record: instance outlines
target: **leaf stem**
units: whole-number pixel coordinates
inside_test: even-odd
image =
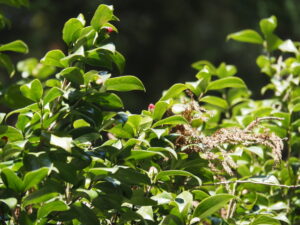
[[[203,186],[208,185],[225,185],[233,183],[237,184],[248,183],[255,184],[259,184],[263,185],[279,187],[284,188],[292,189],[296,189],[300,188],[300,185],[288,185],[280,184],[268,183],[255,181],[247,180],[238,180],[234,181],[228,181],[212,183],[203,184]]]

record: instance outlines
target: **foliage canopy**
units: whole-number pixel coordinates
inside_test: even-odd
[[[274,32],[277,26],[275,15],[260,21],[261,34],[249,29],[228,35],[228,39],[262,45],[263,52],[256,61],[262,73],[270,77],[270,83],[262,88],[262,93],[271,92],[272,96],[261,100],[254,100],[244,81],[236,76],[237,70],[235,66],[224,63],[216,66],[207,61],[199,61],[191,65],[197,70],[196,81],[173,84],[155,104],[137,115],[124,110],[123,104],[117,92],[144,91],[145,87],[137,77],[130,75],[116,76],[123,73],[125,59],[116,49],[109,37],[119,30],[111,23],[119,19],[114,15],[112,6],[100,4],[89,24],[81,14],[65,23],[61,36],[69,49],[66,53],[58,49],[49,51],[41,60],[33,58],[26,59],[16,64],[21,77],[15,85],[6,88],[4,101],[15,110],[0,114],[0,167],[1,171],[0,188],[0,221],[4,224],[141,224],[256,224],[299,224],[299,146],[300,142],[299,129],[300,94],[299,81],[300,68],[299,43],[279,38]],[[16,72],[8,52],[28,53],[28,47],[24,42],[17,40],[0,46],[0,64],[12,78]],[[3,1],[8,4],[18,6],[26,1]]]

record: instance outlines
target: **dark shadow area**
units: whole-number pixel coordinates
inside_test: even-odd
[[[223,62],[236,65],[238,69],[238,75],[244,79],[252,91],[255,98],[260,98],[259,90],[267,82],[267,77],[260,74],[255,62],[257,56],[261,50],[260,46],[237,43],[232,41],[226,42],[227,34],[246,28],[259,29],[258,23],[260,19],[272,15],[277,15],[279,25],[277,32],[282,39],[290,38],[296,41],[300,36],[300,30],[298,26],[300,19],[298,12],[300,8],[300,2],[296,0],[286,0],[280,1],[264,0],[248,1],[226,0],[207,1],[197,0],[162,0],[143,1],[135,0],[101,1],[91,0],[87,1],[75,0],[33,0],[29,9],[22,8],[18,9],[6,7],[2,7],[2,11],[13,21],[11,30],[5,29],[0,32],[2,44],[20,38],[29,44],[30,53],[25,56],[15,54],[14,61],[29,57],[42,58],[47,50],[59,48],[66,50],[61,38],[61,31],[65,21],[72,17],[77,17],[78,13],[83,13],[88,22],[92,16],[99,3],[113,4],[115,8],[115,14],[122,20],[116,24],[121,34],[111,37],[116,44],[117,48],[126,58],[127,62],[125,74],[136,75],[142,80],[147,90],[146,93],[136,92],[123,94],[123,99],[128,109],[134,113],[146,108],[149,103],[157,101],[163,90],[175,83],[194,80],[196,72],[189,65],[198,60],[208,60],[217,65]],[[1,79],[4,84],[10,80],[1,71]]]

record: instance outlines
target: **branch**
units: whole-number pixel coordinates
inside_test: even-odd
[[[260,121],[265,120],[282,120],[284,119],[279,117],[275,117],[269,116],[271,117],[263,117],[257,118],[248,125],[244,130],[247,131],[252,130]]]
[[[300,185],[285,185],[281,184],[267,183],[255,181],[245,180],[237,180],[235,181],[226,181],[222,182],[210,183],[204,184],[204,186],[207,185],[224,185],[233,183],[238,184],[244,183],[259,184],[263,185],[279,187],[283,188],[296,189],[300,188]]]

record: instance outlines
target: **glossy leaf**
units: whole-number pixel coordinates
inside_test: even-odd
[[[6,204],[11,210],[15,208],[17,204],[17,199],[15,198],[8,198],[4,199],[0,199],[0,202],[2,202]]]
[[[65,24],[63,30],[63,39],[67,45],[70,45],[70,43],[75,42],[76,39],[78,38],[80,30],[83,28],[83,25],[80,20],[75,18],[70,18]]]
[[[126,91],[139,90],[145,91],[145,89],[142,83],[137,77],[131,76],[122,76],[120,77],[110,78],[105,81],[105,86],[107,90],[118,91],[122,92]]]
[[[20,88],[21,93],[27,98],[35,102],[39,102],[43,94],[43,88],[41,83],[38,79],[34,79],[34,80],[27,84],[22,85]]]
[[[69,206],[64,202],[59,200],[55,200],[45,204],[39,208],[37,214],[37,218],[40,219],[47,216],[52,212],[65,211],[69,209]]]
[[[60,50],[52,50],[48,52],[47,53],[41,60],[42,63],[46,65],[59,67],[63,68],[65,66],[61,64],[60,60],[65,57],[65,54]]]
[[[175,84],[167,90],[160,99],[159,101],[162,101],[167,100],[171,98],[175,97],[182,93],[183,91],[187,89],[186,85],[182,84]]]
[[[26,196],[23,200],[23,206],[26,207],[27,205],[36,204],[40,203],[45,202],[50,199],[52,199],[60,194],[58,193],[50,187],[44,187],[44,188],[37,190],[34,192]]]
[[[33,187],[37,185],[47,176],[49,169],[44,167],[45,168],[36,169],[38,170],[31,171],[27,173],[26,174],[24,178],[24,191],[26,191],[32,187]]]
[[[178,115],[174,115],[158,121],[154,124],[152,126],[153,128],[158,126],[169,125],[173,125],[186,124],[188,123],[186,119],[183,117]]]
[[[79,68],[75,67],[70,67],[63,70],[59,73],[59,75],[64,77],[69,81],[75,85],[80,85],[84,83],[83,74],[83,73]]]
[[[52,134],[51,136],[50,143],[51,144],[55,146],[59,147],[67,151],[71,151],[72,143],[72,138],[68,137],[59,137]]]
[[[218,195],[211,196],[206,198],[199,203],[194,212],[193,217],[205,218],[211,215],[223,207],[224,207],[227,202],[234,198],[235,198],[235,196],[227,194],[216,194]]]
[[[153,120],[158,120],[162,118],[168,107],[168,103],[167,103],[164,101],[160,101],[156,103],[155,106],[153,113]]]
[[[28,53],[28,47],[24,42],[20,40],[18,40],[2,45],[0,45],[0,52],[3,51],[10,51],[22,53]]]
[[[202,102],[208,103],[212,105],[215,105],[223,109],[227,109],[228,108],[228,104],[227,104],[226,100],[223,99],[215,96],[206,96],[200,99],[201,103]]]
[[[12,141],[10,142],[16,141],[23,140],[23,135],[21,131],[11,126],[1,125],[0,126],[0,136],[1,138],[5,136],[6,138],[7,136],[8,141]],[[7,117],[9,116],[8,114]]]
[[[261,20],[259,24],[260,26],[260,28],[262,32],[265,36],[267,36],[273,33],[273,32],[277,26],[277,18],[274,16],[270,16],[272,17],[266,18]]]
[[[60,88],[54,87],[52,88],[48,91],[47,92],[44,97],[43,100],[44,105],[45,105],[51,102],[62,95],[64,93],[59,89]]]
[[[227,38],[228,40],[231,39],[242,42],[244,42],[256,44],[261,44],[263,43],[263,39],[262,38],[256,31],[252,30],[244,30],[228,35]]]
[[[273,218],[268,216],[263,215],[261,216],[260,216],[254,220],[251,224],[252,225],[280,225],[281,223],[277,220]]]
[[[8,168],[3,168],[1,172],[1,177],[6,187],[11,189],[17,192],[23,192],[24,188],[24,185],[22,181],[12,170]]]
[[[284,42],[280,44],[278,48],[283,52],[288,52],[295,53],[295,54],[299,53],[299,52],[294,43],[290,40],[288,40],[284,41]]]
[[[246,88],[244,81],[237,77],[227,77],[213,81],[208,85],[207,90],[217,90],[227,88]]]
[[[185,215],[187,214],[192,206],[193,202],[193,197],[191,193],[187,191],[185,191],[181,193],[175,198],[175,201],[178,207],[180,213],[184,214]]]
[[[114,7],[102,4],[97,8],[97,9],[91,21],[91,26],[97,31],[106,23],[113,19],[113,8]]]

